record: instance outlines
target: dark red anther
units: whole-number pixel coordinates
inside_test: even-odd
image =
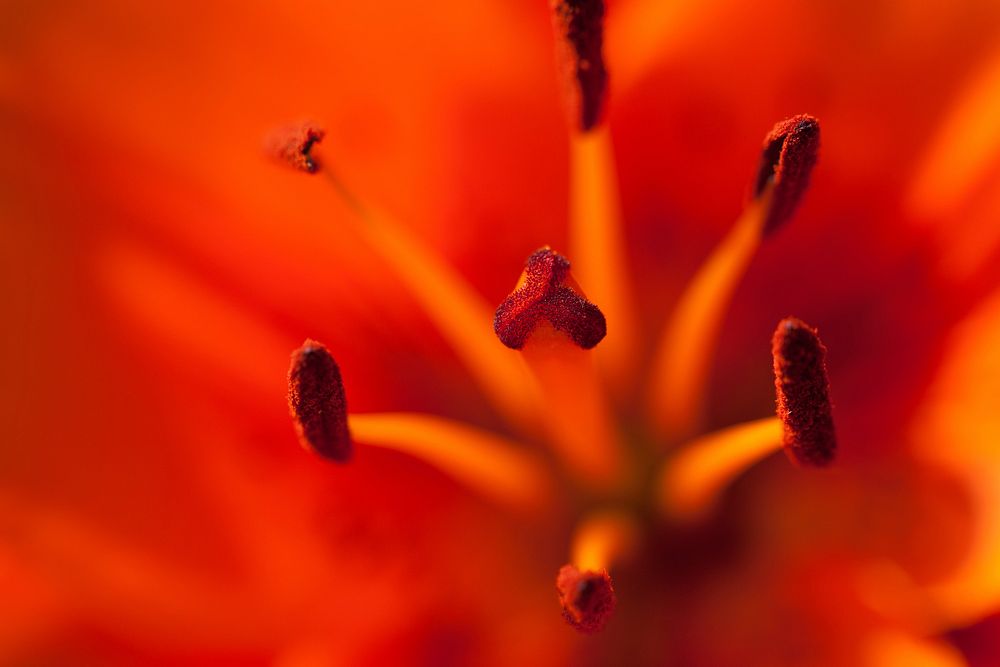
[[[340,371],[334,359],[325,346],[313,340],[308,340],[293,354],[288,376],[288,398],[291,414],[302,444],[305,448],[335,462],[344,463],[350,460],[353,453],[353,446],[348,427],[346,399]]]
[[[311,153],[312,148],[324,138],[326,132],[315,123],[307,121],[276,130],[265,140],[265,150],[273,157],[298,170],[313,174],[319,170],[320,166],[316,159]]]
[[[607,572],[581,571],[572,565],[564,565],[557,574],[556,585],[564,617],[571,626],[584,634],[593,634],[602,630],[616,607],[616,599],[610,578]]]
[[[763,228],[765,235],[772,234],[792,217],[808,187],[811,172],[817,161],[820,138],[820,127],[817,119],[809,115],[802,114],[777,123],[765,139],[760,163],[752,194],[754,198],[761,196],[769,184],[773,183],[773,191]]]
[[[833,460],[836,450],[836,438],[829,395],[829,386],[825,362],[826,348],[819,339],[817,331],[798,319],[789,317],[780,322],[773,336],[772,349],[777,399],[777,413],[784,426],[784,449],[793,461],[803,465],[826,466]]]
[[[588,131],[598,124],[602,116],[608,76],[602,56],[604,7],[604,0],[553,0],[554,21],[562,67],[565,71],[575,121],[583,131]]]
[[[564,257],[547,247],[536,251],[528,258],[522,284],[499,306],[495,314],[494,331],[503,344],[512,349],[521,349],[538,324],[547,320],[556,330],[567,334],[575,344],[584,349],[590,349],[597,345],[606,335],[606,322],[603,314],[597,306],[587,300],[566,283],[569,278],[570,262]]]

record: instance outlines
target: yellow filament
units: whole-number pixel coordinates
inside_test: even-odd
[[[724,488],[735,478],[749,467],[782,447],[783,428],[779,418],[771,417],[738,425],[700,437],[682,446],[677,453],[665,463],[657,483],[658,499],[662,510],[666,515],[679,520],[694,520],[702,517],[711,510]]]
[[[665,440],[674,441],[688,437],[695,433],[703,417],[706,390],[712,356],[726,310],[762,239],[762,228],[771,192],[770,187],[763,195],[751,201],[728,235],[699,270],[683,294],[661,337],[653,366],[648,409],[651,421]]]
[[[498,344],[492,331],[493,309],[458,273],[404,227],[385,215],[361,204],[331,172],[326,172],[337,190],[363,223],[360,228],[373,248],[392,266],[495,406],[512,425],[526,431],[532,431],[537,419],[534,388],[517,354]]]
[[[549,430],[550,440],[557,453],[580,478],[593,487],[608,488],[620,481],[623,470],[622,451],[607,397],[599,380],[591,352],[580,348],[546,322],[539,325],[524,344],[522,354],[538,383],[544,397],[545,423]]]
[[[599,572],[610,569],[615,565],[630,557],[637,547],[639,528],[635,519],[627,513],[609,510],[596,513],[585,518],[577,527],[572,539],[571,550],[571,563],[581,571],[594,571]]]
[[[616,6],[608,18],[608,42],[609,57],[614,63],[613,80],[616,90],[627,91],[645,76],[657,64],[664,61],[687,46],[691,40],[704,39],[706,26],[710,30],[722,20],[720,15],[733,0],[632,0]]]
[[[956,210],[982,180],[991,167],[1000,160],[1000,99],[1000,50],[997,50],[960,93],[925,154],[910,192],[909,204],[915,214],[932,218],[946,215]]]
[[[570,212],[570,249],[574,275],[587,289],[589,297],[602,311],[611,325],[606,338],[596,350],[597,360],[617,391],[624,391],[630,378],[634,358],[636,328],[634,311],[630,296],[622,217],[612,142],[607,126],[603,125],[588,133],[574,132],[571,137]]]
[[[942,639],[917,637],[897,630],[884,629],[873,633],[864,644],[864,659],[860,664],[869,667],[963,667],[968,664],[960,652],[952,645]]]
[[[971,206],[963,206],[958,218],[950,217],[941,225],[938,245],[941,249],[940,268],[944,274],[957,282],[973,279],[981,271],[995,265],[994,259],[1000,247],[1000,225],[996,225],[994,221],[1000,218],[1000,187],[994,187],[975,199]],[[1000,169],[996,175],[1000,186]]]
[[[424,461],[473,489],[501,502],[524,508],[536,508],[542,506],[550,496],[550,481],[543,463],[524,446],[494,434],[470,426],[434,416],[410,413],[372,413],[349,415],[349,427],[356,442],[402,452]]]

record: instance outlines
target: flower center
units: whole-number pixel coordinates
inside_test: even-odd
[[[532,253],[514,290],[495,312],[453,268],[407,229],[362,200],[325,166],[322,170],[353,212],[358,231],[396,274],[454,350],[517,438],[506,437],[436,416],[398,413],[349,414],[339,371],[327,348],[311,340],[293,354],[289,377],[289,405],[303,446],[336,463],[348,461],[353,442],[392,449],[421,459],[491,499],[523,510],[545,506],[566,480],[582,503],[570,548],[570,562],[557,574],[557,593],[568,623],[585,633],[600,631],[616,605],[610,572],[626,563],[641,545],[645,529],[664,522],[689,523],[707,516],[731,481],[761,459],[783,448],[794,463],[818,467],[831,462],[836,448],[823,347],[814,329],[791,317],[779,323],[772,342],[778,414],[706,434],[703,419],[708,377],[717,338],[730,300],[760,244],[790,220],[806,189],[818,152],[819,123],[805,114],[781,122],[766,136],[746,209],[690,282],[664,327],[649,367],[639,365],[636,323],[625,255],[611,136],[602,114],[607,76],[601,54],[604,7],[600,0],[557,0],[554,5],[555,27],[570,96],[570,232],[572,253],[581,258],[575,278],[568,259],[547,247]],[[312,174],[320,170],[313,153],[324,132],[311,123],[280,132],[268,150],[295,168]],[[633,442],[624,435],[629,424],[617,416],[614,402],[647,386],[642,403],[651,443]]]

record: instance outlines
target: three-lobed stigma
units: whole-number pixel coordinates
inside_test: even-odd
[[[825,360],[826,349],[819,338],[816,330],[797,318],[789,317],[779,323],[772,340],[772,348],[777,400],[777,413],[783,425],[785,451],[793,461],[802,465],[825,466],[832,462],[836,451],[836,440]]]
[[[307,449],[329,460],[340,463],[347,463],[353,455],[353,447],[348,425],[346,398],[339,368],[327,348],[314,340],[308,340],[293,353],[288,376],[288,401],[291,414],[302,445]]]
[[[599,343],[607,333],[607,323],[600,309],[582,296],[567,283],[569,278],[569,260],[550,248],[542,248],[532,253],[525,266],[522,284],[500,304],[493,319],[493,330],[502,343],[512,349],[519,351],[540,322],[547,321],[558,331],[565,333],[575,343],[587,351]]]
[[[536,251],[528,258],[520,286],[497,308],[494,320],[494,331],[502,343],[511,349],[521,349],[540,323],[547,320],[555,330],[565,333],[575,344],[584,349],[592,349],[606,336],[606,320],[600,309],[577,292],[570,284],[570,262],[563,256],[547,247]]]

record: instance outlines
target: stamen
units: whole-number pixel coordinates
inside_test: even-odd
[[[338,366],[326,347],[314,340],[308,340],[293,354],[288,376],[288,401],[295,426],[304,447],[330,460],[340,463],[349,461],[353,452],[351,437],[347,423],[346,401],[342,380]]]
[[[557,38],[560,64],[564,72],[572,116],[581,131],[588,131],[600,122],[603,111],[607,77],[602,55],[604,8],[604,0],[553,0],[554,24]]]
[[[773,190],[763,229],[764,236],[772,234],[792,217],[808,186],[811,173],[817,160],[819,144],[819,122],[815,117],[804,114],[777,123],[765,139],[761,160],[752,194],[753,198],[760,198],[771,185]]]
[[[522,355],[538,384],[544,404],[544,424],[548,429],[553,447],[578,476],[595,486],[608,487],[618,480],[622,471],[622,455],[608,401],[595,369],[593,355],[587,350],[598,343],[605,333],[605,322],[600,310],[582,296],[569,273],[569,261],[547,248],[543,248],[530,257],[517,288],[496,311],[495,332],[506,346],[522,350]]]
[[[777,124],[765,140],[763,155],[755,180],[750,201],[730,232],[699,270],[682,295],[661,337],[654,362],[648,410],[652,421],[664,439],[674,441],[688,437],[695,433],[704,415],[707,383],[712,355],[726,310],[761,241],[789,219],[803,195],[818,148],[818,124],[813,117],[801,115]]]
[[[312,174],[317,172],[321,166],[311,152],[312,148],[324,138],[325,134],[324,130],[316,124],[310,121],[306,121],[301,123],[278,129],[265,140],[265,149],[272,157],[285,163],[295,169]]]
[[[778,415],[783,424],[785,451],[793,462],[803,465],[826,466],[834,459],[836,442],[825,362],[826,349],[815,330],[800,320],[790,317],[781,321],[776,330],[772,342]]]
[[[667,442],[673,442],[689,437],[696,432],[704,416],[706,388],[712,355],[725,312],[739,282],[746,270],[760,242],[763,220],[769,194],[751,202],[728,235],[699,270],[682,295],[661,337],[653,364],[648,410],[651,422]]]
[[[679,447],[678,452],[665,463],[659,475],[656,488],[660,507],[664,514],[676,520],[691,521],[700,519],[709,513],[726,487],[738,476],[759,461],[783,447],[783,423],[775,416],[730,427],[698,438]]]
[[[455,270],[404,227],[388,216],[362,203],[330,169],[323,169],[338,195],[356,216],[359,232],[395,271],[484,391],[487,397],[511,425],[528,432],[534,431],[537,420],[535,389],[521,360],[498,348],[488,332],[491,307]]]
[[[608,320],[614,323],[614,330],[597,351],[598,361],[620,393],[625,390],[631,378],[634,367],[637,328],[628,277],[628,263],[623,234],[623,224],[615,163],[610,133],[605,125],[587,133],[575,133],[571,136],[570,211],[570,239],[575,273],[588,288],[591,298],[599,303]]]
[[[512,349],[521,349],[528,338],[542,321],[547,321],[558,331],[565,333],[582,349],[591,349],[605,337],[606,323],[603,312],[568,285],[570,262],[564,257],[546,247],[535,252],[528,258],[525,270],[517,288],[497,309],[494,318],[494,331],[503,344]]]
[[[616,605],[616,599],[610,578],[607,572],[581,571],[572,565],[564,565],[557,574],[556,585],[564,617],[571,626],[584,634],[595,634],[604,628]]]
[[[424,461],[473,489],[501,502],[519,507],[536,509],[544,506],[552,492],[550,478],[542,461],[526,446],[464,424],[429,415],[398,413],[352,414],[349,419],[351,429],[357,442],[402,452]]]

